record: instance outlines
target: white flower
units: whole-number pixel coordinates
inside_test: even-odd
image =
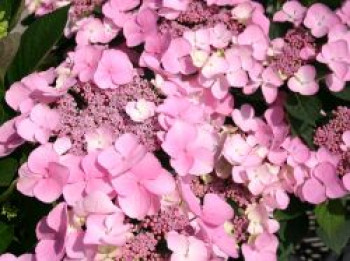
[[[89,152],[99,150],[106,148],[111,145],[112,145],[113,141],[113,134],[111,130],[107,128],[102,127],[97,129],[93,132],[88,132],[90,133],[85,134],[85,140],[87,144],[87,151]]]
[[[155,112],[156,106],[153,102],[147,101],[144,99],[139,99],[139,100],[135,102],[135,101],[128,102],[125,108],[126,113],[127,113],[132,120],[136,122],[142,122],[155,115]]]

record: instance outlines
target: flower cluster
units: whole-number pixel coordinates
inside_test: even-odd
[[[350,77],[350,1],[346,1],[336,12],[317,2],[308,8],[294,0],[287,1],[273,17],[273,22],[288,23],[288,29],[284,36],[273,39],[269,38],[270,22],[261,3],[246,0],[26,0],[27,9],[39,16],[66,5],[71,4],[66,35],[75,39],[76,44],[58,67],[30,74],[11,86],[5,96],[6,102],[18,115],[0,127],[0,156],[6,156],[26,142],[37,145],[20,169],[17,188],[21,193],[47,203],[57,202],[54,209],[38,223],[36,231],[38,242],[34,252],[17,258],[9,253],[0,257],[3,261],[77,261],[128,260],[216,261],[243,256],[248,261],[276,261],[279,223],[274,217],[274,211],[288,208],[291,194],[310,204],[318,204],[330,199],[341,198],[350,192],[350,108],[339,106],[330,122],[316,131],[314,139],[318,149],[312,150],[298,137],[293,136],[283,106],[287,94],[315,95],[324,83],[332,93],[342,91]],[[251,104],[240,102],[236,91],[245,96],[261,93],[268,106],[261,115]],[[322,64],[329,70],[320,77],[316,68]]]

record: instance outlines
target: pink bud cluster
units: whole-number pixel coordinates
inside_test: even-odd
[[[346,195],[350,192],[349,155],[350,145],[349,108],[339,108],[332,122],[316,131],[315,140],[318,150],[312,150],[299,138],[293,136],[283,108],[285,87],[304,96],[318,93],[320,80],[324,80],[330,91],[340,92],[350,78],[349,0],[335,12],[319,2],[307,8],[296,1],[287,1],[273,17],[274,22],[289,23],[292,28],[281,38],[269,39],[270,22],[262,5],[250,0],[119,0],[96,1],[26,0],[28,10],[39,16],[71,3],[70,19],[67,25],[67,35],[75,38],[76,46],[58,67],[30,74],[12,85],[6,93],[6,102],[19,115],[0,126],[0,156],[6,156],[26,142],[37,145],[19,171],[17,189],[23,194],[46,203],[57,202],[56,207],[38,223],[36,231],[38,241],[34,253],[15,257],[9,253],[0,257],[0,261],[68,261],[137,260],[216,261],[243,256],[248,261],[276,261],[279,224],[273,213],[288,207],[292,194],[313,205]],[[260,89],[268,105],[262,116],[250,104],[235,107],[231,88],[240,89],[244,95],[250,95]],[[319,62],[330,68],[326,75],[319,79],[315,66]],[[102,7],[102,14],[96,17],[92,11],[97,6]]]

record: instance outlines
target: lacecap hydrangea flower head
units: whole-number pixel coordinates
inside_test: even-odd
[[[303,139],[295,136],[284,106],[289,95],[314,96],[323,88],[335,93],[342,91],[350,77],[349,0],[335,11],[320,3],[307,7],[296,1],[287,1],[270,19],[263,4],[248,0],[48,0],[26,0],[27,9],[38,17],[69,4],[70,8],[65,34],[75,41],[74,47],[66,53],[65,60],[56,67],[33,73],[12,84],[5,94],[6,103],[18,114],[0,127],[0,156],[7,156],[26,142],[35,147],[18,171],[17,189],[21,193],[45,203],[54,203],[55,207],[37,225],[36,234],[38,241],[33,253],[16,257],[10,254],[1,255],[0,260],[40,261],[119,260],[217,261],[241,257],[248,261],[277,261],[279,223],[274,211],[287,209],[292,196],[311,204],[319,204],[328,200],[344,197],[350,190],[350,144],[349,107],[336,108],[333,118],[315,131],[314,138],[317,148],[310,148]],[[271,39],[269,35],[271,23],[286,23],[289,29],[280,37]],[[318,78],[317,64],[327,67],[327,73]],[[262,96],[261,104],[244,100],[255,95]]]

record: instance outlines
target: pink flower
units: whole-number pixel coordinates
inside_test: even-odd
[[[346,86],[346,81],[342,80],[344,79],[339,79],[335,74],[331,74],[326,77],[326,84],[330,91],[335,92],[339,92],[343,90]]]
[[[162,64],[166,72],[168,72],[172,74],[176,74],[180,73],[185,74],[190,74],[195,73],[196,69],[193,64],[190,56],[191,50],[191,44],[186,40],[182,38],[177,38],[172,40],[168,48],[161,58]]]
[[[32,109],[29,115],[25,118],[21,119],[16,122],[17,134],[27,141],[36,142],[43,144],[47,143],[53,131],[58,127],[59,123],[59,114],[55,110],[51,109],[47,105],[43,104],[36,104]]]
[[[204,242],[192,236],[187,237],[178,233],[174,231],[170,231],[166,237],[168,248],[173,252],[170,258],[171,261],[208,261],[209,255],[208,251]]]
[[[225,74],[229,67],[228,61],[225,58],[225,57],[217,53],[213,53],[208,59],[206,63],[204,65],[201,71],[202,75],[206,78],[210,79],[211,78],[215,78],[213,77],[218,76],[221,74]]]
[[[159,11],[158,12],[159,14],[167,19],[171,20],[177,18],[179,14],[183,11],[186,11],[189,3],[190,3],[190,0],[162,0],[161,3],[161,7]]]
[[[112,49],[103,51],[101,60],[99,62],[96,72],[94,76],[94,80],[98,87],[102,89],[113,89],[117,88],[121,85],[126,84],[132,81],[133,77],[133,66],[130,60],[127,55],[123,52],[118,50],[113,50]]]
[[[247,132],[253,130],[255,126],[255,111],[253,107],[251,105],[247,104],[243,104],[240,109],[234,109],[232,113],[232,118],[235,123],[239,128],[245,132]]]
[[[16,117],[11,120],[6,122],[2,125],[0,127],[0,157],[3,157],[8,155],[11,154],[14,150],[25,142],[22,137],[19,136],[17,132],[16,126],[16,122],[20,119],[20,117]]]
[[[133,16],[132,11],[140,4],[140,0],[108,0],[103,6],[102,11],[105,16],[113,21],[118,27],[122,28],[127,21]]]
[[[225,29],[221,27],[223,26],[218,25],[220,26],[214,31],[214,29],[199,29],[194,31],[190,30],[189,31],[185,31],[183,37],[191,43],[193,49],[198,49],[204,51],[208,51],[208,53],[211,49],[210,45],[211,43],[211,37],[213,37],[213,42],[215,41],[215,35],[214,32],[218,33],[218,29],[223,30]],[[218,37],[221,35],[217,35],[216,37]]]
[[[289,154],[288,159],[288,164],[294,166],[298,164],[302,164],[306,162],[310,159],[311,155],[311,152],[309,148],[302,142],[300,138],[296,137],[296,138],[284,140],[286,141],[283,143],[283,147],[287,150]]]
[[[289,133],[289,126],[285,122],[285,117],[284,112],[282,106],[272,106],[264,112],[264,116],[266,123],[259,119],[256,122],[254,133],[257,142],[261,145],[268,149],[267,156],[270,162],[279,166],[283,164],[287,158],[287,154],[283,148],[283,144]]]
[[[85,233],[83,230],[77,230],[71,232],[67,235],[66,244],[65,249],[66,247],[66,256],[65,261],[80,261],[85,260],[83,261],[93,260],[97,249],[96,245],[85,245],[83,241]]]
[[[330,8],[323,4],[319,3],[314,3],[307,11],[306,16],[304,20],[304,25],[311,30],[312,35],[318,38],[322,37],[328,34],[329,30],[334,26],[340,22],[340,20],[336,15]]]
[[[245,0],[206,0],[207,4],[210,5],[216,5],[220,6],[231,5],[237,4],[247,1]]]
[[[164,73],[161,68],[161,58],[168,48],[170,44],[171,40],[170,34],[164,34],[158,33],[152,37],[147,38],[145,44],[144,48],[144,52],[141,54],[140,61],[140,66],[146,67],[150,68],[156,72],[160,72]]]
[[[274,208],[272,208],[266,204],[262,201],[259,203],[253,203],[247,206],[245,215],[246,214],[248,221],[249,219],[249,224],[247,230],[250,235],[255,236],[265,233],[267,233],[272,234],[277,232],[278,231],[280,227],[278,221],[277,222],[274,218],[273,220],[273,214],[272,212]]]
[[[337,177],[336,169],[331,163],[325,162],[317,165],[312,171],[312,177],[306,181],[302,189],[302,194],[305,199],[309,202],[314,204],[318,204],[324,201],[328,198],[334,199],[335,198],[339,198],[345,195],[346,193],[342,185],[342,183],[338,176]]]
[[[228,61],[229,65],[226,75],[227,79],[231,86],[236,87],[243,87],[249,83],[249,77],[248,72],[252,69],[255,63],[254,59],[252,55],[252,51],[250,47],[238,46],[240,47],[235,47],[228,49],[225,53],[226,60]]]
[[[34,261],[36,260],[34,255],[30,254],[24,254],[18,257],[15,256],[11,254],[4,254],[0,256],[0,261]]]
[[[264,97],[267,103],[272,103],[276,100],[278,93],[278,88],[282,86],[283,82],[281,78],[278,73],[274,71],[271,67],[266,67],[268,68],[264,69],[261,75],[261,89]]]
[[[330,41],[322,47],[321,53],[317,57],[317,61],[327,64],[330,69],[334,72],[333,76],[337,79],[342,82],[348,81],[350,79],[349,75],[350,71],[349,61],[350,57],[349,45],[345,39],[340,39],[338,40]],[[331,90],[338,91],[337,88],[330,88]]]
[[[202,205],[199,199],[191,192],[190,179],[185,179],[181,184],[182,195],[189,209],[198,219],[197,221],[205,237],[205,241],[207,241],[211,244],[214,245],[227,255],[234,257],[238,256],[236,245],[236,241],[233,235],[226,231],[225,224],[229,224],[234,215],[234,213],[230,205],[217,195],[209,193],[205,195]]]
[[[100,127],[93,131],[85,134],[85,139],[88,153],[92,152],[105,149],[109,147],[113,144],[114,135],[112,130],[110,128],[104,127]]]
[[[43,72],[31,74],[25,77],[19,82],[14,83],[6,93],[5,99],[8,105],[13,109],[22,113],[28,113],[37,102],[50,103],[58,99],[58,98],[66,93],[66,89],[59,89],[51,87],[50,85],[53,84],[56,76],[54,69],[50,69]]]
[[[247,0],[247,2],[239,4],[233,8],[231,12],[234,19],[238,21],[243,24],[246,24],[251,18],[253,14],[254,9],[253,5],[249,2]]]
[[[76,36],[76,41],[78,45],[86,45],[98,43],[106,43],[110,42],[113,38],[115,38],[118,33],[119,29],[107,21],[102,22],[100,19],[94,18],[87,18],[83,20],[79,23],[82,23],[81,27],[80,27]]]
[[[42,219],[38,224],[36,230],[37,238],[40,240],[35,249],[36,259],[38,261],[61,261],[65,253],[65,247],[68,224],[67,207],[64,203],[60,203],[50,212],[48,216]],[[49,190],[49,187],[45,189]]]
[[[97,159],[98,163],[105,169],[109,172],[112,177],[121,175],[133,167],[137,163],[146,155],[147,151],[144,146],[140,144],[138,139],[135,135],[131,134],[124,134],[117,139],[114,145],[106,149],[100,153]]]
[[[184,97],[171,96],[164,100],[163,104],[158,106],[157,111],[159,114],[159,121],[163,129],[167,130],[178,120],[182,120],[189,123],[196,124],[203,123],[205,120],[205,113],[200,106],[195,105],[190,101]]]
[[[157,32],[157,22],[158,18],[156,13],[152,9],[146,8],[141,10],[141,11],[126,22],[123,28],[124,35],[126,39],[127,46],[131,47],[139,45],[145,41],[149,37],[153,37]]]
[[[33,99],[30,98],[31,91],[30,87],[29,87],[25,85],[21,82],[14,82],[6,93],[5,98],[7,104],[13,109],[17,111],[22,111],[20,112],[25,113],[29,111],[33,107],[34,103]]]
[[[18,190],[25,195],[33,197],[33,196],[46,203],[52,202],[59,198],[68,179],[69,175],[69,170],[59,162],[59,156],[53,149],[52,145],[49,144],[38,147],[29,155],[28,162],[21,166],[19,173],[19,179],[17,185]]]
[[[84,243],[87,244],[110,245],[117,246],[122,246],[127,240],[129,235],[130,225],[124,224],[124,215],[122,211],[119,210],[114,213],[109,215],[91,215],[87,217],[86,224],[86,232],[84,238]]]
[[[239,45],[247,45],[252,47],[253,51],[253,57],[257,60],[262,61],[260,60],[265,60],[267,53],[269,44],[268,41],[267,37],[263,31],[259,26],[255,25],[250,25],[246,27],[246,28],[238,37],[237,41]]]
[[[94,46],[89,45],[87,46],[83,46],[77,49],[74,53],[73,57],[74,61],[73,72],[78,75],[80,81],[83,82],[88,82],[93,79],[93,76],[96,70],[98,65],[98,61],[100,60],[102,53],[102,49]]]
[[[324,202],[328,198],[332,199],[337,198],[343,197],[346,193],[341,180],[337,174],[336,167],[339,159],[324,148],[322,146],[309,160],[306,164],[310,169],[307,177],[305,182],[300,189],[300,196],[305,200],[313,204],[318,204]]]
[[[341,148],[343,151],[347,151],[350,150],[350,129],[349,131],[345,131],[342,136],[343,145],[342,143]]]
[[[336,12],[336,13],[343,23],[348,25],[349,27],[350,23],[350,1],[348,0],[346,0],[341,7]]]
[[[265,233],[260,235],[259,235],[252,244],[243,244],[242,248],[243,254],[244,257],[246,261],[254,261],[258,260],[271,261],[276,261],[277,259],[277,255],[278,241],[276,237],[274,235]]]
[[[204,129],[179,120],[175,122],[165,136],[165,139],[162,145],[163,150],[171,156],[171,164],[178,174],[182,176],[189,174],[196,175],[203,175],[212,171],[214,163],[214,159],[216,139],[210,131],[209,132]]]
[[[302,23],[306,13],[307,9],[297,1],[294,0],[292,1],[285,2],[281,10],[275,13],[273,17],[273,20],[277,22],[288,22],[286,21],[293,23],[296,27],[300,25]]]
[[[90,153],[80,160],[75,158],[66,157],[63,163],[69,169],[71,174],[66,184],[63,189],[63,194],[65,199],[68,204],[73,205],[78,201],[84,197],[96,191],[102,192],[108,194],[112,194],[113,190],[110,183],[108,178],[108,174],[103,168],[98,165],[97,160],[97,153]],[[74,161],[78,160],[78,162]],[[79,164],[77,167],[77,163]]]
[[[250,166],[259,164],[264,159],[258,155],[254,147],[255,143],[249,142],[248,138],[246,141],[240,134],[234,134],[226,138],[223,149],[222,153],[226,160],[235,166],[235,165]]]
[[[290,89],[295,92],[304,95],[313,95],[317,93],[319,89],[319,85],[318,84],[315,80],[316,74],[316,70],[313,66],[309,65],[304,65],[306,66],[303,66],[297,71],[293,77],[289,79],[288,84],[289,89]]]
[[[232,34],[227,28],[225,24],[221,23],[220,23],[211,28],[210,31],[210,44],[214,47],[218,49],[222,49],[227,47],[230,43],[232,38]]]
[[[343,182],[344,187],[349,191],[350,191],[350,173],[346,173],[348,174],[344,175],[342,180]]]
[[[163,169],[157,158],[152,153],[146,153],[144,157],[134,164],[131,169],[124,174],[112,179],[113,186],[118,194],[118,201],[121,208],[125,214],[132,218],[139,219],[143,219],[151,211],[156,211],[159,207],[160,202],[159,197],[172,192],[175,188],[175,182],[170,173]]]
[[[77,201],[73,207],[74,214],[78,217],[83,218],[84,218],[90,215],[107,215],[116,213],[120,211],[120,210],[112,201],[109,196],[104,193],[104,192],[97,190],[96,191],[92,191],[86,196]]]

